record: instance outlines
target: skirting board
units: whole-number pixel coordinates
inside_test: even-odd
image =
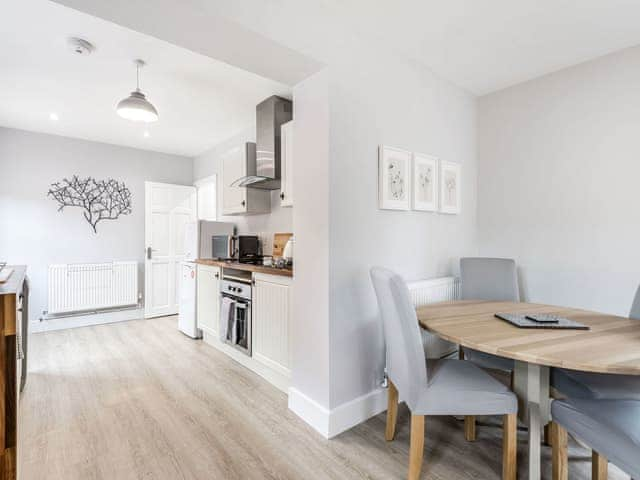
[[[386,410],[387,406],[387,389],[380,388],[345,403],[331,410],[324,407],[298,390],[292,387],[289,391],[289,408],[325,438],[330,439],[351,428]]]
[[[46,320],[30,323],[30,333],[42,332],[104,324],[133,320],[144,318],[144,308],[133,308],[131,309],[123,310],[66,317],[56,318],[51,318]]]

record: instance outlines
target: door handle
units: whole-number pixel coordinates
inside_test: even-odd
[[[151,247],[147,247],[146,252],[147,259],[150,260],[152,259],[152,252],[156,250]]]

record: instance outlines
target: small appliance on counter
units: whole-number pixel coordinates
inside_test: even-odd
[[[274,265],[280,268],[292,265],[293,261],[293,250],[294,238],[292,233],[276,233],[274,236],[274,245],[273,249]]]
[[[262,260],[259,237],[256,235],[239,235],[237,243],[238,251],[238,261],[241,263],[262,264]]]
[[[197,328],[196,305],[196,294],[197,290],[196,281],[197,273],[195,260],[199,258],[212,258],[214,245],[213,237],[223,236],[232,239],[235,231],[235,224],[220,222],[198,221],[185,224],[185,231],[184,244],[185,260],[181,262],[180,279],[179,306],[178,326],[180,331],[192,338],[201,338],[202,332]],[[213,296],[219,292],[211,292]]]
[[[287,242],[283,251],[283,257],[289,266],[293,264],[294,248],[294,238],[292,235]]]
[[[211,258],[222,260],[229,260],[234,258],[236,253],[236,238],[232,235],[213,235],[212,238],[212,253]]]

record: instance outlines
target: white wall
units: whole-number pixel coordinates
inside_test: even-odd
[[[479,104],[479,228],[480,250],[483,255],[497,255],[515,258],[520,266],[525,299],[628,315],[634,291],[640,281],[640,247],[640,220],[638,180],[640,173],[640,47],[635,47],[480,98]]]
[[[259,215],[241,216],[222,216],[223,201],[222,174],[222,159],[225,153],[231,149],[247,142],[255,142],[256,134],[255,125],[251,125],[237,134],[198,156],[194,160],[194,180],[196,181],[214,174],[217,174],[217,200],[218,220],[235,223],[239,233],[270,234],[281,232],[293,232],[292,208],[280,206],[279,190],[271,191],[271,213]]]
[[[294,128],[293,157],[295,162],[293,183],[295,201],[293,210],[296,240],[295,249],[295,275],[293,284],[292,361],[292,397],[303,395],[317,403],[324,409],[328,409],[330,404],[329,340],[329,201],[329,125],[328,74],[324,71],[316,74],[296,86],[293,93],[294,105]]]
[[[369,277],[369,269],[376,264],[391,268],[410,280],[450,274],[456,270],[459,256],[476,254],[476,204],[475,101],[473,97],[439,78],[425,68],[377,50],[351,50],[331,63],[330,246],[330,329],[331,409],[335,408],[377,389],[382,379],[384,349],[376,301]],[[462,165],[462,214],[446,215],[428,212],[403,212],[379,210],[377,204],[377,148],[381,143],[432,155]]]
[[[30,321],[36,323],[47,306],[47,265],[57,263],[98,262],[118,260],[135,260],[139,262],[139,286],[143,291],[144,243],[144,180],[191,185],[193,176],[193,161],[188,158],[57,136],[4,128],[0,128],[0,231],[0,258],[14,264],[26,264],[31,283]],[[79,208],[65,208],[63,212],[57,212],[57,203],[46,195],[50,184],[75,174],[82,176],[92,176],[98,179],[111,178],[124,182],[132,193],[133,209],[131,215],[125,215],[114,221],[103,221],[98,224],[98,233],[94,234]]]

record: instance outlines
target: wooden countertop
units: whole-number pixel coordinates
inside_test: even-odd
[[[242,263],[235,261],[223,261],[211,259],[197,259],[196,263],[204,265],[214,266],[252,272],[259,273],[289,277],[293,277],[293,268],[280,268]]]
[[[27,267],[23,265],[17,266],[12,265],[8,265],[4,268],[10,268],[14,270],[6,282],[0,284],[0,295],[13,295],[17,294],[19,290],[21,290],[23,281],[26,274]]]

